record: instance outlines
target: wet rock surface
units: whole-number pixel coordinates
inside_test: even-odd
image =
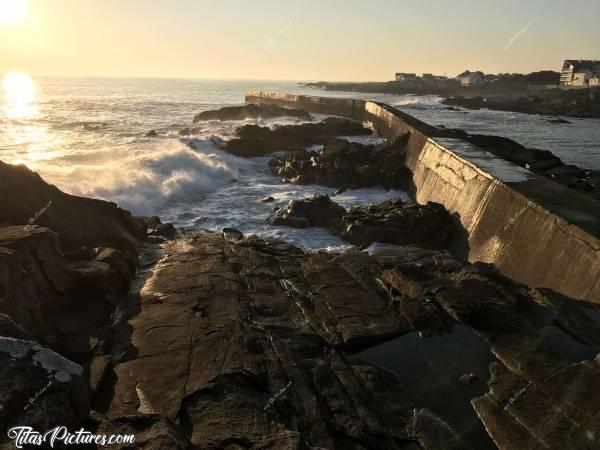
[[[193,121],[195,123],[202,121],[213,120],[218,120],[222,121],[233,120],[258,119],[258,118],[267,119],[281,117],[292,117],[309,120],[311,117],[307,111],[301,109],[287,108],[275,105],[263,104],[246,104],[248,105],[238,106],[224,107],[218,110],[205,111],[195,115]]]
[[[398,198],[366,207],[353,208],[348,211],[334,202],[326,195],[317,195],[312,198],[290,201],[288,205],[275,211],[269,219],[270,223],[298,228],[315,227],[326,227],[334,234],[355,245],[367,246],[374,243],[385,243],[399,245],[413,244],[431,248],[443,248],[455,232],[456,225],[449,214],[442,205],[430,201],[426,206],[410,202],[405,203]]]
[[[124,416],[159,417],[167,420],[197,448],[229,448],[233,444],[253,448],[495,448],[485,429],[501,448],[523,448],[505,437],[517,429],[530,443],[554,449],[568,437],[583,445],[587,432],[600,432],[592,420],[599,403],[590,389],[600,375],[600,368],[593,358],[600,347],[597,324],[585,320],[597,313],[596,307],[568,300],[570,312],[556,313],[566,299],[514,283],[486,264],[466,264],[444,253],[410,246],[376,251],[372,256],[354,251],[343,253],[306,253],[281,241],[266,241],[229,230],[225,234],[202,232],[162,245],[157,266],[140,290],[139,304],[120,326],[129,331],[116,334],[131,337],[121,342],[110,391],[114,393],[102,413],[110,421]],[[522,398],[543,394],[550,420],[538,423],[540,411],[524,407]],[[385,350],[379,362],[365,355],[398,340],[405,349],[396,354]],[[587,323],[585,352],[574,352],[570,339],[581,344],[581,323]],[[465,372],[477,375],[468,384],[460,381]],[[548,339],[547,327],[555,329],[555,337]],[[490,385],[488,364],[493,361]]]
[[[410,181],[410,172],[404,167],[405,147],[405,142],[401,139],[390,144],[380,145],[367,145],[348,141],[341,139],[329,139],[321,152],[303,150],[291,151],[286,154],[273,157],[269,163],[272,173],[281,178],[283,182],[288,182],[300,184],[318,184],[332,187],[349,188],[356,188],[376,186],[382,186],[388,188],[406,188]]]
[[[372,130],[363,126],[361,123],[347,119],[337,118],[328,118],[318,123],[307,123],[299,125],[282,125],[276,126],[272,129],[255,125],[247,125],[240,127],[237,131],[238,138],[228,141],[225,145],[225,150],[237,156],[247,157],[262,156],[270,154],[276,151],[300,149],[313,145],[324,144],[331,138],[337,136],[364,136],[372,134]]]
[[[326,195],[316,195],[310,198],[299,200],[291,200],[288,205],[279,209],[269,218],[269,222],[276,225],[283,225],[297,228],[318,227],[328,228],[334,232],[339,233],[341,230],[343,217],[347,214],[346,209],[335,203]]]

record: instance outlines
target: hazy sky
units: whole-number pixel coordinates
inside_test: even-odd
[[[489,72],[519,72],[549,69],[559,70],[565,58],[600,58],[600,1],[596,0],[319,0],[232,0],[210,1],[196,0],[0,0],[0,74],[12,70],[24,70],[33,75],[168,77],[311,80],[390,80],[396,71],[446,73],[452,76],[465,69]],[[26,1],[27,11],[22,23],[13,22],[15,10]]]

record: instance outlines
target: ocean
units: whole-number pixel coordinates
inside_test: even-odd
[[[344,249],[348,245],[324,229],[299,230],[269,225],[266,221],[274,206],[281,206],[291,199],[310,196],[317,192],[332,194],[334,189],[318,186],[300,186],[283,184],[268,171],[268,158],[239,158],[221,151],[215,143],[233,137],[238,126],[249,123],[271,126],[281,123],[301,123],[299,119],[251,120],[240,122],[209,121],[192,124],[193,117],[197,112],[244,103],[244,92],[251,89],[305,94],[375,99],[391,104],[431,124],[464,129],[469,132],[506,136],[528,146],[552,151],[566,162],[600,170],[600,119],[569,119],[570,124],[552,124],[549,117],[483,110],[477,111],[448,111],[435,96],[406,96],[329,92],[303,87],[296,82],[152,79],[38,78],[29,87],[26,80],[0,92],[0,160],[9,163],[22,163],[36,171],[47,181],[69,193],[113,201],[137,215],[160,215],[162,219],[183,228],[220,230],[225,227],[233,227],[245,232],[284,239],[305,249]],[[404,192],[379,189],[348,190],[335,199],[345,207],[364,205],[396,197],[407,198]],[[189,136],[179,135],[184,128],[195,128]],[[363,142],[376,142],[379,137],[357,138]],[[276,200],[272,203],[262,203],[262,199],[270,195]],[[156,137],[145,136],[151,130],[158,132]],[[321,120],[324,116],[314,115],[313,121]]]

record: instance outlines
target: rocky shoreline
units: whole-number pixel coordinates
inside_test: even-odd
[[[447,83],[445,85],[425,84],[410,85],[394,82],[338,83],[321,82],[304,84],[307,86],[328,91],[337,91],[386,94],[395,95],[436,95],[444,98],[443,103],[451,107],[460,107],[475,110],[485,108],[487,109],[553,116],[564,116],[578,118],[600,118],[600,89],[574,89],[570,90],[554,89],[537,89],[532,93],[526,82],[511,84],[498,83],[479,87],[464,88],[458,83]]]
[[[465,97],[460,95],[448,97],[443,100],[443,104],[455,107],[459,107],[476,110],[484,108],[494,110],[553,116],[564,116],[578,118],[600,118],[600,91],[596,90],[590,91],[586,89],[578,91],[564,91],[558,90],[545,93],[539,93],[521,96],[477,96]],[[569,123],[563,120],[555,123]]]
[[[184,232],[154,217],[135,217],[112,203],[67,195],[24,167],[0,163],[0,399],[0,430],[25,424],[41,431],[57,426],[136,435],[135,448],[154,449],[468,449],[564,448],[593,449],[599,446],[600,312],[596,306],[544,289],[533,289],[503,277],[492,265],[462,261],[448,251],[449,236],[462,230],[440,204],[417,205],[397,200],[348,211],[325,196],[296,200],[274,212],[271,220],[291,226],[325,227],[360,247],[344,252],[304,251],[283,241],[260,238],[233,230]],[[317,123],[269,128],[240,126],[237,137],[223,144],[224,149],[239,156],[273,155],[269,168],[285,182],[328,185],[343,189],[363,186],[410,187],[410,174],[403,165],[403,140],[374,145],[354,143],[340,137],[369,135],[372,131],[345,119],[330,119]],[[227,113],[241,119],[256,110],[247,107]],[[361,251],[372,243],[395,244]],[[0,445],[9,445],[3,432]]]

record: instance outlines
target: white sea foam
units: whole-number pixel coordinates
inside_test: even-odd
[[[238,178],[241,170],[250,163],[218,150],[210,142],[195,140],[197,148],[193,149],[178,141],[169,141],[156,144],[154,150],[149,150],[147,156],[143,155],[92,168],[81,167],[73,171],[70,178],[78,180],[77,184],[72,187],[71,191],[79,195],[108,199],[138,215],[155,214],[167,206],[173,204],[199,201],[206,195]]]

